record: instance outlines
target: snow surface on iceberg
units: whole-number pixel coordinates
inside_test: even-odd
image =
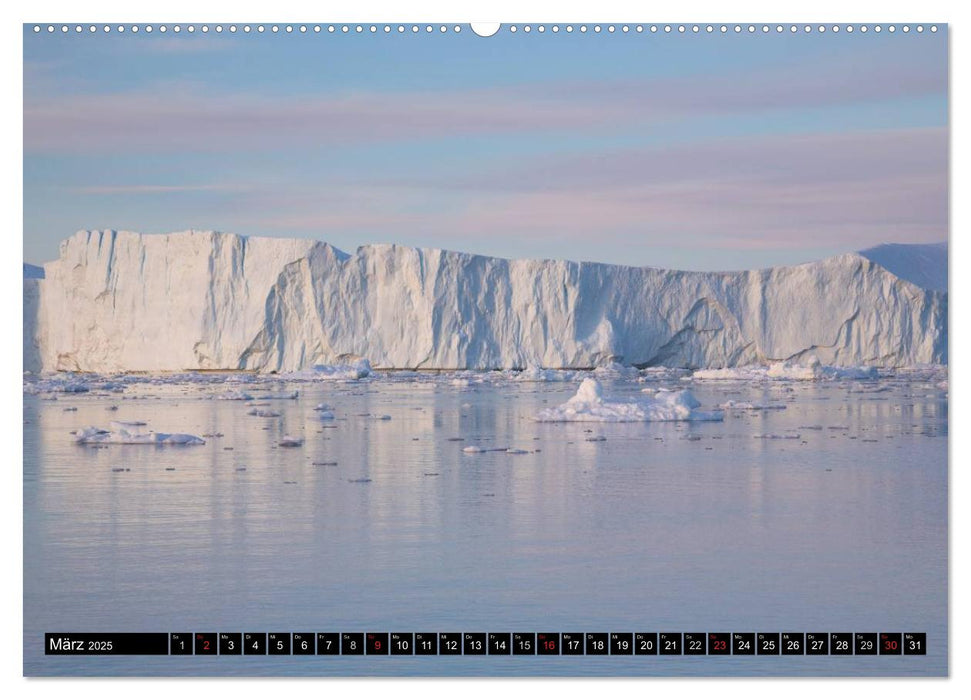
[[[825,364],[898,366],[947,362],[947,295],[912,284],[856,253],[801,265],[740,272],[708,273],[546,260],[508,260],[447,251],[387,245],[366,245],[349,255],[319,241],[252,237],[197,231],[159,235],[108,231],[80,232],[62,243],[58,260],[45,264],[45,279],[25,280],[24,368],[31,371],[175,371],[220,369],[294,372],[322,365],[348,365],[364,358],[380,369],[435,369],[590,368],[612,364],[697,368],[746,366],[818,356]]]
[[[701,404],[689,390],[670,391],[661,389],[652,397],[625,402],[605,400],[600,382],[592,378],[586,378],[581,383],[575,396],[560,406],[543,410],[534,419],[539,422],[638,422],[671,421],[721,421],[724,414],[720,411],[705,412],[697,410]]]

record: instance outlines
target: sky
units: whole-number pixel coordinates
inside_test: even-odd
[[[59,242],[81,229],[110,229],[157,233],[194,229],[325,240],[349,252],[367,243],[395,243],[511,257],[556,258],[698,270],[744,269],[802,262],[884,243],[938,243],[948,236],[948,72],[946,31],[861,33],[640,33],[507,31],[485,39],[469,31],[382,33],[245,33],[158,32],[36,33],[24,26],[24,259],[35,264],[56,258]]]

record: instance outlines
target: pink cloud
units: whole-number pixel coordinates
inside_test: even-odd
[[[729,249],[794,250],[809,246],[851,250],[882,242],[932,242],[947,238],[946,129],[928,129],[857,133],[778,136],[675,147],[548,159],[539,165],[510,166],[488,176],[356,185],[329,184],[255,194],[240,205],[259,211],[286,211],[287,215],[259,218],[260,222],[327,235],[349,228],[368,230],[370,239],[398,240],[416,231],[462,249],[462,240],[528,238],[556,243],[591,239],[619,244],[635,236],[639,246],[679,244]]]
[[[545,82],[512,86],[424,92],[349,92],[341,94],[272,96],[258,93],[226,93],[201,85],[155,84],[138,90],[98,94],[59,90],[50,85],[26,91],[24,110],[24,142],[26,152],[85,152],[109,150],[134,152],[255,150],[491,134],[565,132],[609,133],[612,128],[649,125],[660,122],[787,109],[808,109],[947,93],[945,62],[909,63],[881,50],[865,56],[834,57],[829,64],[775,66],[749,72],[734,80],[710,75],[589,82]],[[196,45],[181,37],[176,47]]]
[[[172,185],[150,184],[124,184],[122,185],[103,185],[83,186],[72,188],[76,192],[83,194],[105,195],[124,194],[165,194],[189,192],[233,192],[249,190],[251,186],[231,184],[188,184]]]

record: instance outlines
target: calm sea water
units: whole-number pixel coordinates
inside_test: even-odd
[[[444,381],[379,380],[368,382],[277,385],[274,390],[300,390],[300,399],[268,401],[280,418],[250,417],[243,402],[206,400],[197,386],[130,387],[123,395],[61,395],[57,401],[24,397],[24,673],[34,675],[939,675],[947,674],[947,396],[928,382],[696,383],[693,390],[707,407],[730,399],[784,402],[786,410],[728,411],[722,423],[538,424],[530,416],[571,396],[577,384],[508,383],[461,388]],[[605,631],[800,631],[927,632],[927,657],[50,657],[42,655],[44,631],[242,632],[247,631]],[[158,431],[221,434],[196,447],[113,446],[99,449],[72,444],[71,429],[139,418]],[[462,454],[465,445],[523,448],[529,454]],[[610,396],[635,395],[645,385],[621,380],[604,385]],[[312,408],[320,401],[334,405],[337,421],[320,421]],[[302,448],[278,447],[284,433],[306,438]]]

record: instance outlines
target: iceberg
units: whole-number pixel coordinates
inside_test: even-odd
[[[363,246],[348,254],[322,241],[242,236],[206,231],[151,235],[113,231],[82,231],[61,243],[59,258],[44,265],[44,278],[24,279],[24,369],[31,372],[178,372],[208,370],[247,370],[264,373],[310,372],[316,378],[343,376],[346,371],[362,375],[361,357],[380,370],[521,370],[527,368],[591,369],[629,367],[733,368],[787,362],[803,365],[814,354],[827,366],[906,366],[947,363],[947,292],[925,288],[854,252],[804,264],[735,272],[695,272],[558,260],[512,260],[387,244]]]
[[[90,426],[75,432],[75,443],[80,444],[152,445],[205,445],[205,440],[195,435],[174,433],[170,434],[151,431],[147,432],[139,432],[130,430],[120,422],[113,422],[114,430],[107,430]]]
[[[701,404],[689,390],[670,391],[661,389],[651,398],[639,399],[627,402],[611,401],[604,398],[602,386],[598,380],[586,377],[581,383],[575,396],[565,403],[557,407],[543,410],[534,419],[539,422],[640,422],[663,421],[721,421],[724,414],[720,411],[705,412],[697,410]]]

